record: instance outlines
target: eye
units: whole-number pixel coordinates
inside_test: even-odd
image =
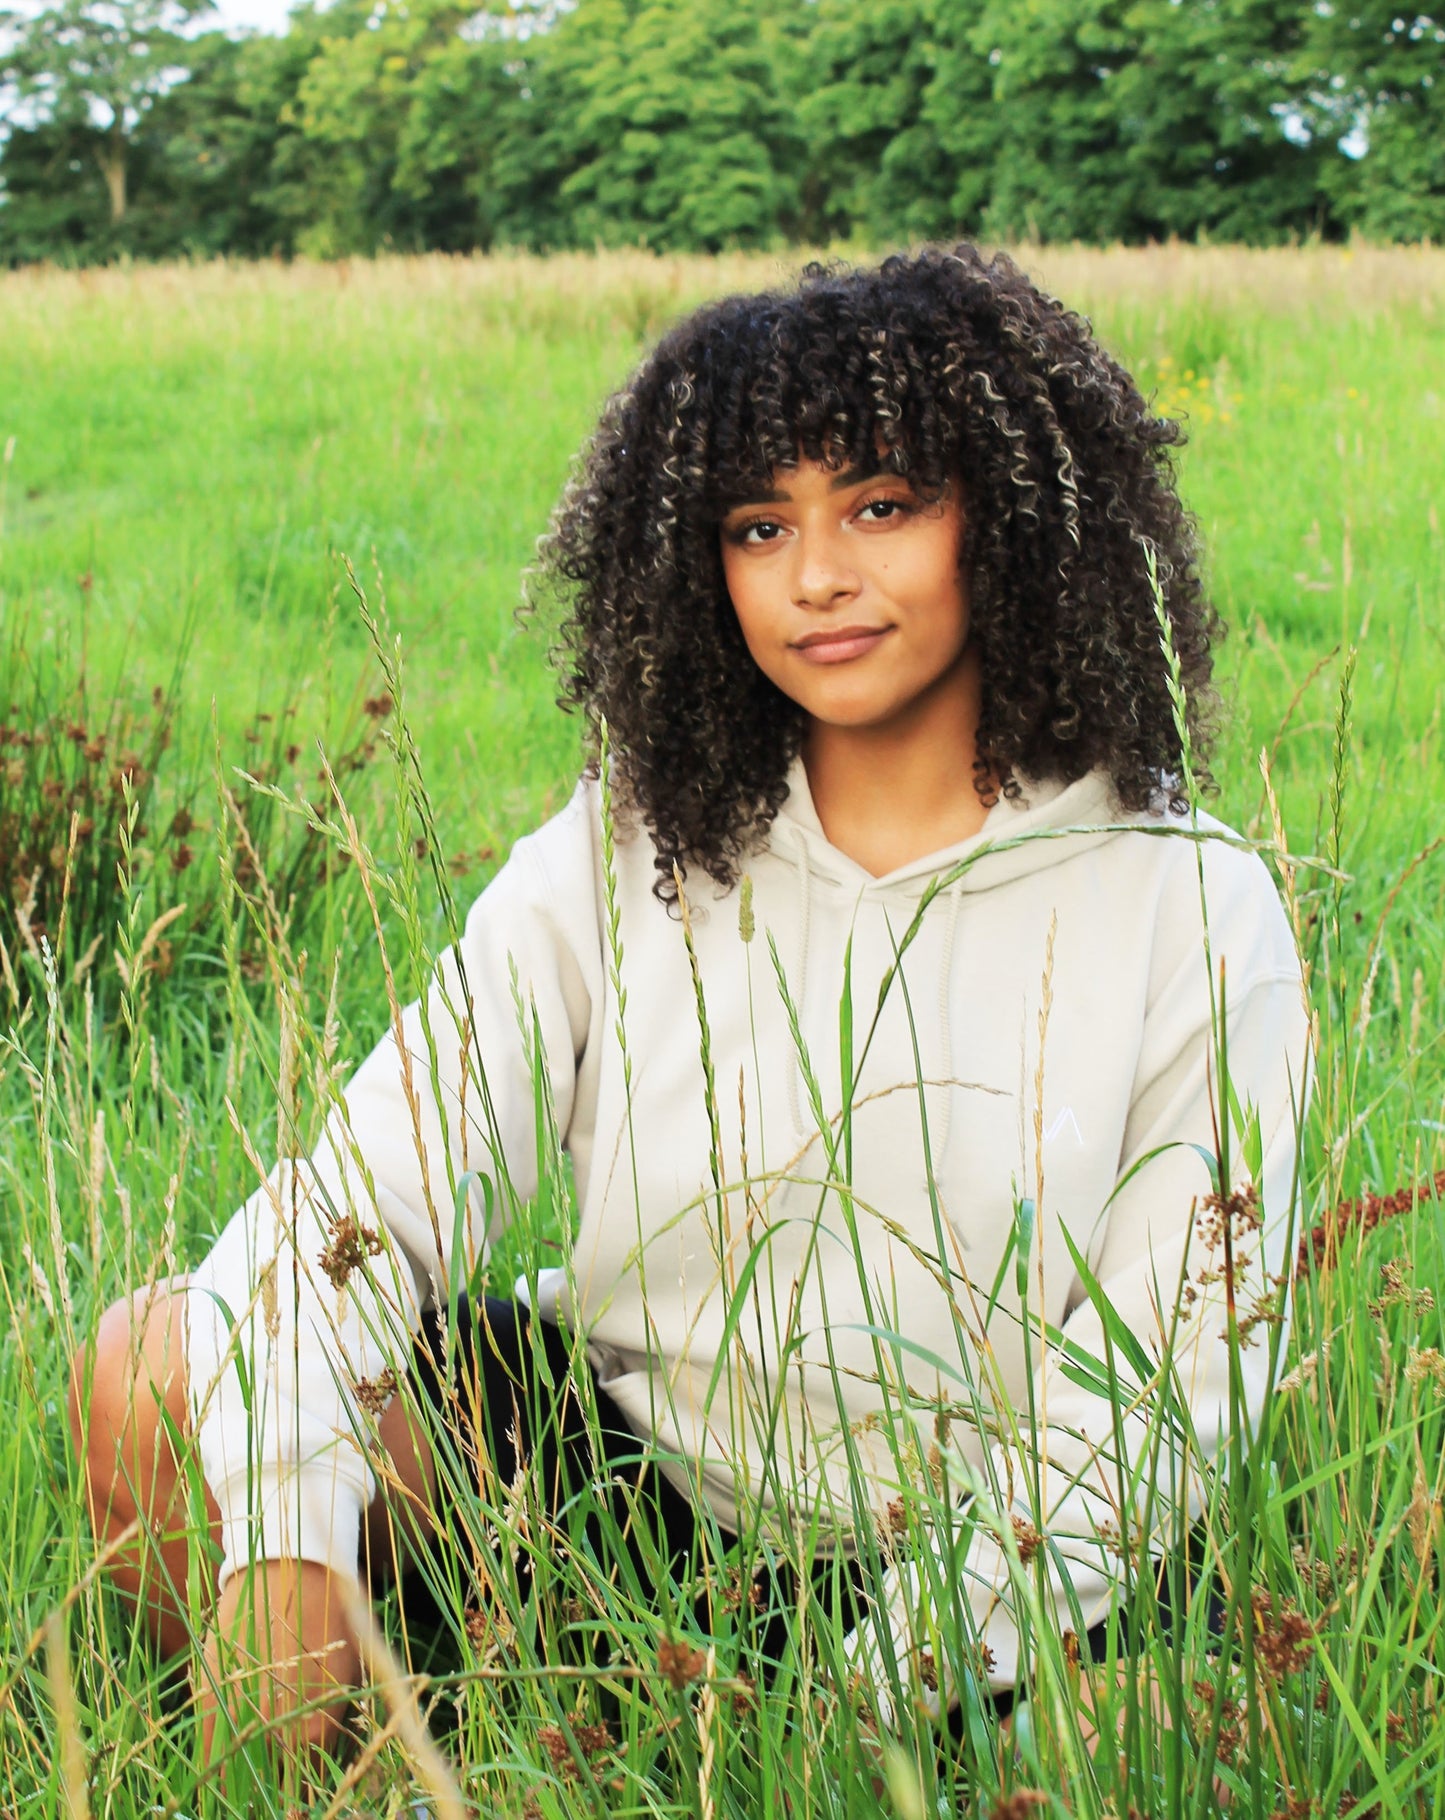
[[[912,508],[909,502],[894,496],[886,495],[865,500],[858,510],[858,517],[866,523],[881,524],[889,523],[909,514]]]
[[[724,536],[729,542],[742,547],[760,547],[776,541],[783,533],[783,527],[775,521],[763,518],[745,521],[725,529]]]

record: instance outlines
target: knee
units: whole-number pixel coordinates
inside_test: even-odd
[[[185,1422],[185,1389],[179,1327],[179,1300],[163,1285],[121,1299],[105,1310],[90,1344],[80,1347],[71,1365],[69,1411],[72,1444],[83,1472],[93,1512],[99,1517],[123,1488],[128,1502],[154,1485],[162,1439],[162,1412],[167,1411],[180,1426]]]

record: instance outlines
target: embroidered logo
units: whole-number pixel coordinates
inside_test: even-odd
[[[1067,1132],[1071,1133],[1076,1147],[1084,1148],[1084,1141],[1072,1108],[1063,1107],[1052,1119],[1043,1126],[1043,1139],[1046,1144],[1053,1143]]]

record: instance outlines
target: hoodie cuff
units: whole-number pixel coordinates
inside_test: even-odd
[[[358,1570],[362,1518],[367,1500],[367,1488],[354,1482],[328,1461],[298,1469],[259,1467],[243,1478],[213,1489],[221,1515],[223,1557],[218,1584],[223,1587],[234,1573],[246,1571],[262,1561],[288,1559],[311,1561],[353,1578]]]
[[[947,1655],[936,1649],[938,1628],[917,1566],[906,1563],[888,1569],[875,1595],[876,1614],[851,1631],[843,1646],[850,1670],[864,1677],[886,1723],[892,1723],[891,1707],[895,1673],[901,1693],[913,1700],[921,1713],[936,1721],[959,1702]],[[980,1630],[979,1679],[994,1692],[1013,1688],[1018,1678],[1020,1649],[1018,1627],[1002,1599],[991,1597],[989,1614]]]

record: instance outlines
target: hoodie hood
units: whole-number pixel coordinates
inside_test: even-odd
[[[989,811],[981,829],[969,838],[876,877],[831,843],[819,819],[802,759],[795,759],[789,774],[789,795],[771,827],[768,852],[796,873],[796,933],[789,974],[800,1018],[807,1025],[811,998],[819,990],[827,1004],[835,1003],[839,983],[831,966],[815,979],[814,929],[827,903],[851,902],[854,920],[867,904],[882,911],[893,938],[910,919],[926,891],[938,894],[928,916],[937,940],[929,958],[934,1013],[919,1012],[925,1076],[940,1083],[955,1076],[953,990],[957,930],[964,901],[1027,876],[1036,876],[1124,832],[1107,774],[1095,771],[1067,786],[1052,780],[1026,784],[1021,800],[1000,799]],[[930,1112],[937,1164],[944,1165],[952,1133],[953,1095],[935,1087]],[[788,1077],[788,1108],[794,1134],[801,1141],[810,1129],[800,1059],[795,1055]],[[903,914],[894,928],[890,905]]]

